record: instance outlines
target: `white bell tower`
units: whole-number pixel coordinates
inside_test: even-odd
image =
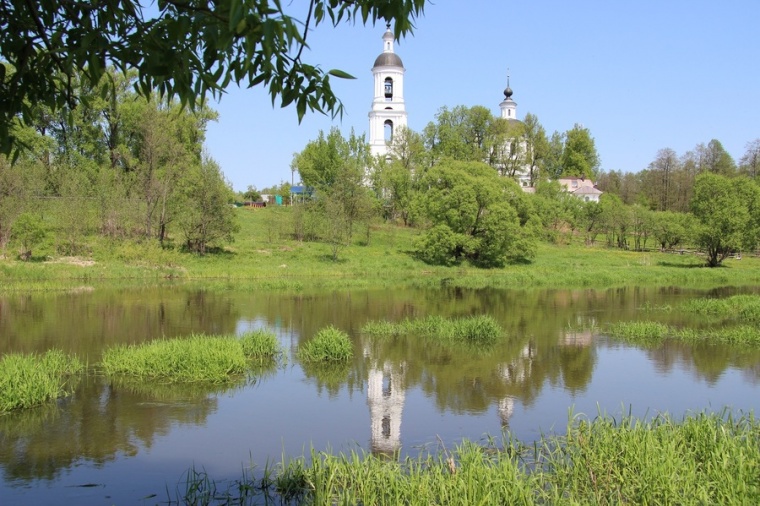
[[[387,156],[389,151],[388,147],[398,129],[407,126],[407,114],[405,108],[403,89],[403,79],[405,71],[400,57],[394,53],[394,36],[390,29],[390,23],[388,23],[386,31],[383,36],[383,51],[377,58],[372,69],[374,80],[374,97],[369,115],[370,128],[369,133],[369,142],[372,156]]]

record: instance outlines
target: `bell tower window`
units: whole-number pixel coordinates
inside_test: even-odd
[[[384,84],[384,95],[386,100],[392,100],[393,96],[393,82],[392,78],[389,77],[385,79]]]
[[[384,123],[384,139],[386,143],[388,143],[392,142],[393,138],[393,122],[390,120],[386,120]]]

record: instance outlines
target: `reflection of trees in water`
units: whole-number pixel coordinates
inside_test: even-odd
[[[180,288],[165,287],[133,290],[99,289],[69,293],[36,293],[29,295],[10,294],[0,297],[0,335],[5,336],[0,345],[0,352],[43,352],[51,348],[57,348],[96,361],[105,347],[115,344],[141,342],[156,338],[181,336],[193,333],[218,334],[234,333],[238,315],[235,302],[226,294],[208,293],[201,291],[184,291]]]
[[[666,340],[663,344],[654,349],[650,349],[646,351],[648,357],[655,365],[658,371],[669,372],[677,364],[686,369],[691,370],[701,379],[712,385],[716,383],[728,368],[733,367],[742,369],[744,376],[754,382],[760,381],[760,350],[751,347],[719,345],[704,343],[689,344],[673,340]]]
[[[137,455],[140,445],[150,447],[157,436],[166,435],[171,427],[178,424],[199,425],[206,423],[208,416],[216,410],[217,402],[213,395],[240,385],[197,385],[185,386],[130,382],[107,383],[90,378],[82,383],[73,396],[63,401],[65,406],[52,405],[11,413],[0,418],[0,466],[4,469],[5,480],[55,479],[60,472],[83,460],[99,464],[115,460],[121,455]]]

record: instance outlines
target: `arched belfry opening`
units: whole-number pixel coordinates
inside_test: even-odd
[[[384,122],[384,139],[386,143],[388,143],[392,142],[393,138],[393,133],[394,127],[393,122],[389,119]]]
[[[387,101],[391,101],[393,98],[393,80],[391,77],[387,77],[384,82],[384,96]]]

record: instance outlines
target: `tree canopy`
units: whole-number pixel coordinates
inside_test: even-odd
[[[182,105],[193,106],[209,95],[219,96],[231,82],[246,87],[263,86],[268,89],[273,105],[279,100],[281,107],[294,103],[299,120],[309,110],[336,115],[342,113],[342,104],[331,89],[330,77],[351,78],[341,70],[324,70],[302,58],[309,30],[322,23],[336,26],[343,22],[376,23],[379,19],[394,23],[395,36],[399,38],[411,32],[414,20],[423,13],[425,0],[313,0],[296,6],[276,0],[160,0],[146,8],[140,0],[94,0],[86,2],[51,0],[0,0],[0,152],[9,153],[18,140],[13,128],[17,116],[28,122],[39,104],[55,109],[80,102],[72,78],[79,73],[93,88],[99,83],[110,65],[123,72],[133,70],[137,72],[136,90],[146,96],[156,89],[162,97],[179,99]]]

